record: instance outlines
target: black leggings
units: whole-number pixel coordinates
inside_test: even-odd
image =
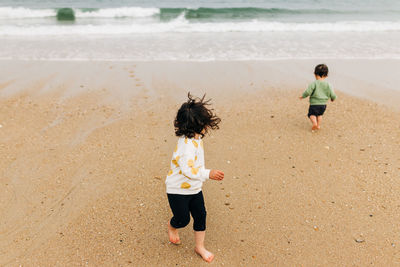
[[[201,190],[200,192],[194,195],[167,194],[169,203],[173,214],[173,216],[170,221],[171,226],[175,228],[181,228],[186,226],[190,221],[190,213],[194,220],[193,229],[196,231],[206,231],[206,210],[204,204],[204,200],[203,195]]]

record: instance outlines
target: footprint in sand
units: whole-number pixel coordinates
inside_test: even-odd
[[[139,78],[135,78],[136,83],[137,81],[136,86],[142,86],[141,80]]]
[[[135,77],[134,72],[135,71],[131,70],[129,72],[131,78]]]

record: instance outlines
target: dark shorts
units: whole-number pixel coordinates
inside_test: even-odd
[[[307,115],[308,117],[313,116],[319,116],[323,115],[326,109],[326,105],[310,105],[309,108],[308,115]]]
[[[170,221],[170,225],[175,228],[182,228],[189,224],[191,214],[194,220],[193,227],[195,231],[206,231],[206,212],[203,195],[201,191],[194,195],[167,194],[168,199],[173,215]]]

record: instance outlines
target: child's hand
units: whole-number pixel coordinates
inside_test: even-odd
[[[211,170],[209,176],[210,179],[217,180],[223,180],[224,176],[224,172],[223,172],[219,170]]]

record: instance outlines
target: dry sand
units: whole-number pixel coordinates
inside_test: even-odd
[[[395,61],[328,61],[332,71],[330,79],[338,89],[338,101],[329,104],[321,131],[312,134],[306,115],[308,103],[297,98],[312,78],[313,61],[179,63],[45,62],[0,62],[3,72],[0,76],[0,260],[0,266],[209,266],[193,252],[193,237],[191,225],[181,231],[182,246],[168,244],[166,224],[171,215],[166,198],[164,182],[172,151],[176,142],[171,122],[189,87],[196,96],[206,92],[212,98],[217,113],[222,119],[221,128],[205,138],[206,167],[224,169],[226,177],[222,182],[206,181],[204,191],[208,213],[206,246],[217,255],[212,266],[392,266],[400,263],[400,238],[398,234],[400,215],[400,153],[399,112],[395,104],[400,99],[395,80],[388,81],[380,76],[384,68],[397,68],[400,63]],[[388,106],[349,95],[350,93],[375,100]],[[346,71],[356,68],[356,72]]]

